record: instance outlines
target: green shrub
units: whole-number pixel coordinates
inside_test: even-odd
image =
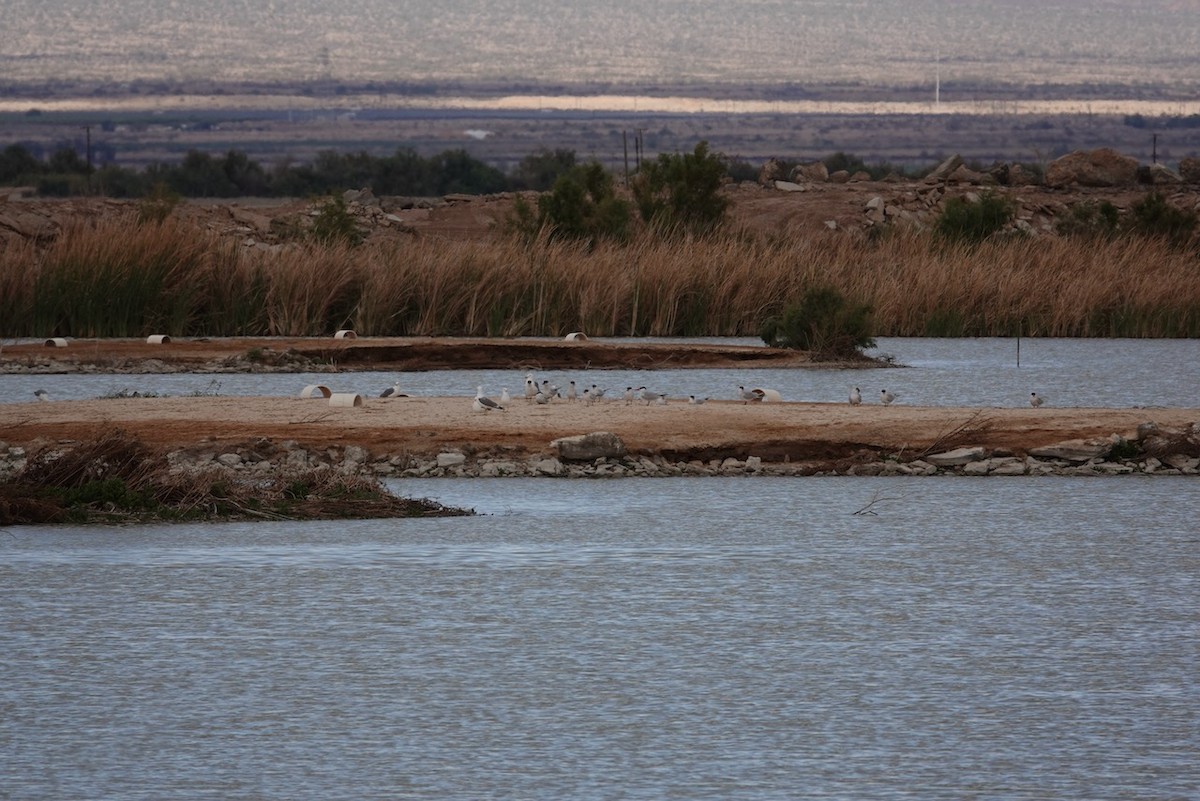
[[[872,309],[867,304],[851,305],[837,290],[827,287],[817,287],[807,291],[799,304],[786,308],[782,314],[766,319],[761,330],[761,338],[769,346],[799,349],[810,351],[814,360],[838,360],[861,357],[861,349],[873,347],[875,343],[872,333]]]
[[[730,201],[719,193],[726,177],[726,168],[722,156],[709,152],[707,142],[701,141],[691,154],[660,154],[658,160],[644,164],[631,186],[643,220],[662,230],[684,230],[696,233],[706,233],[716,229],[723,221]]]
[[[345,199],[339,195],[333,195],[321,206],[310,230],[310,237],[317,242],[326,245],[343,244],[353,246],[361,244],[364,238],[353,215],[349,212]]]
[[[1003,229],[1013,218],[1015,214],[1014,204],[1011,200],[994,192],[986,192],[976,200],[956,197],[948,199],[936,224],[936,231],[942,237],[950,241],[970,243],[979,243]]]
[[[1119,221],[1119,211],[1110,201],[1106,200],[1098,204],[1093,201],[1083,201],[1071,207],[1069,215],[1059,220],[1056,226],[1059,235],[1084,238],[1109,237],[1117,232]]]
[[[1184,210],[1172,205],[1159,192],[1151,192],[1131,206],[1128,226],[1131,231],[1148,236],[1165,239],[1175,246],[1183,246],[1189,242],[1197,223],[1197,215],[1195,211]]]
[[[145,224],[160,224],[168,218],[181,201],[180,196],[169,188],[165,182],[159,182],[138,202],[138,222]]]
[[[519,198],[508,221],[509,228],[530,238],[545,230],[552,239],[579,239],[594,242],[600,239],[612,239],[622,241],[628,238],[630,231],[631,210],[628,202],[616,197],[613,179],[600,163],[594,161],[588,164],[574,167],[558,177],[551,192],[539,196],[536,215],[528,202]]]

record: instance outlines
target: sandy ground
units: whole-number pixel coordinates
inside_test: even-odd
[[[659,454],[674,460],[759,456],[768,461],[819,461],[851,458],[865,451],[917,456],[963,445],[981,445],[1003,452],[1022,453],[1028,449],[1071,439],[1133,435],[1139,423],[1152,420],[1167,428],[1179,428],[1200,419],[1200,409],[1008,409],[778,403],[744,404],[734,401],[712,401],[696,407],[683,402],[662,406],[625,405],[621,400],[589,406],[562,401],[540,406],[519,399],[503,412],[475,412],[470,397],[365,399],[361,407],[333,407],[326,399],[174,397],[0,404],[0,439],[14,445],[83,440],[117,427],[147,442],[168,448],[212,450],[270,439],[277,443],[290,440],[309,446],[363,445],[373,455],[432,455],[446,449],[513,457],[554,453],[549,442],[558,437],[604,430],[618,434],[634,454]]]

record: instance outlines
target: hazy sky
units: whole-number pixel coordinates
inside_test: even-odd
[[[1200,0],[654,0],[439,0],[358,0],[353,3],[300,0],[5,0],[0,7],[0,80],[19,82],[71,79],[117,82],[138,79],[303,80],[328,76],[341,81],[499,80],[513,82],[707,83],[858,82],[887,85],[931,83],[936,69],[946,82],[988,80],[1012,83],[1104,83],[1200,85]]]

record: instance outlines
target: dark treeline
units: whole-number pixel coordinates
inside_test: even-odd
[[[301,197],[369,187],[376,195],[438,196],[450,193],[484,194],[510,190],[544,190],[552,187],[557,177],[577,165],[574,150],[541,150],[526,157],[507,174],[457,148],[426,158],[404,147],[389,156],[377,157],[364,152],[321,151],[310,164],[285,160],[268,167],[233,149],[221,155],[192,150],[178,164],[155,163],[139,171],[110,163],[97,167],[71,147],[62,147],[41,160],[23,144],[12,144],[0,151],[0,185],[33,185],[41,195],[56,196],[95,194],[120,198],[139,198],[164,189],[185,197]]]

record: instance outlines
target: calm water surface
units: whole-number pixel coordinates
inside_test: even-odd
[[[1200,796],[1200,607],[1199,483],[1190,478],[1043,479],[676,479],[625,481],[498,480],[395,482],[397,490],[476,508],[483,517],[440,520],[3,530],[0,537],[0,799],[678,798],[683,799],[1190,799]]]
[[[694,369],[554,371],[537,375],[565,386],[574,379],[581,389],[594,383],[617,396],[628,386],[646,386],[681,401],[689,395],[735,400],[737,385],[771,387],[791,401],[844,402],[851,387],[860,386],[867,402],[873,402],[884,388],[899,394],[899,403],[915,405],[1005,407],[1024,406],[1034,390],[1052,405],[1067,407],[1200,407],[1200,340],[1021,339],[1019,355],[1017,340],[998,338],[969,339],[883,338],[875,354],[888,354],[907,369]],[[308,383],[324,384],[339,392],[358,392],[372,398],[397,380],[410,395],[473,397],[477,384],[496,397],[505,386],[515,393],[523,387],[524,372],[510,369],[390,373],[353,371],[331,374],[4,375],[0,377],[0,402],[30,402],[36,389],[44,388],[56,399],[82,399],[135,391],[167,395],[296,396]],[[762,346],[761,339],[721,339],[712,341]]]

